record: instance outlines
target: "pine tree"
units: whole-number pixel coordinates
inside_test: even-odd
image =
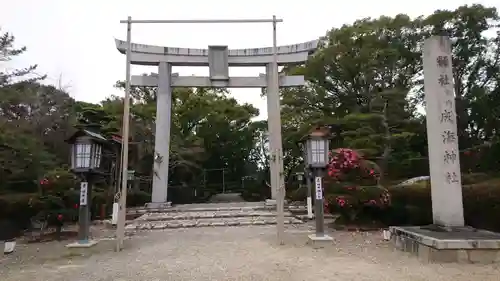
[[[16,80],[15,78],[21,78],[28,75],[32,78],[26,79],[30,83],[31,82],[44,79],[46,76],[33,75],[37,67],[36,64],[26,68],[13,70],[14,71],[0,71],[0,88],[9,85],[14,82],[19,82],[23,80],[23,79]],[[15,48],[14,45],[15,38],[10,32],[6,32],[0,35],[0,63],[5,64],[9,61],[14,57],[22,54],[28,49],[24,46],[20,48]]]

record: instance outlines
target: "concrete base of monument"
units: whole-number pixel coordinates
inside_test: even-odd
[[[172,207],[171,202],[163,202],[159,203],[151,202],[150,203],[146,203],[145,208],[148,209],[167,209]]]
[[[98,244],[98,241],[96,240],[88,240],[84,241],[79,241],[66,245],[67,248],[90,248]]]
[[[447,263],[451,262],[466,263],[479,263],[483,264],[500,262],[500,234],[484,230],[475,229],[470,227],[445,227],[434,225],[425,226],[390,227],[390,232],[391,240],[396,249],[407,252],[418,257],[421,261],[434,263]]]
[[[308,244],[312,246],[314,248],[322,248],[333,244],[333,238],[330,236],[325,234],[321,236],[319,236],[316,234],[311,234],[309,235],[308,236]]]

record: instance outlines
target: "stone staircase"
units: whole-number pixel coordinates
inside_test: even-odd
[[[129,209],[127,213],[129,217],[134,215],[140,216],[133,220],[127,221],[126,227],[126,231],[147,230],[172,229],[179,228],[206,227],[240,226],[257,225],[271,225],[276,224],[276,207],[267,205],[263,202],[239,202],[237,203],[220,203],[198,204],[180,205],[165,209],[149,209],[141,208]],[[303,212],[302,207],[293,206],[287,206],[284,213],[285,219],[285,224],[300,224],[304,221],[300,219],[293,213]]]

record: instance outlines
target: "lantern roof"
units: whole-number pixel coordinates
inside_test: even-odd
[[[324,138],[329,139],[331,138],[330,134],[330,130],[329,127],[321,126],[317,126],[315,127],[309,131],[309,133],[304,136],[300,139],[300,142],[306,141],[308,139],[315,137],[320,137]]]
[[[109,141],[104,137],[104,136],[100,134],[87,129],[78,129],[75,133],[66,140],[66,142],[70,143],[74,143],[76,139],[83,136],[87,136],[96,141],[97,142],[99,142],[104,143]]]

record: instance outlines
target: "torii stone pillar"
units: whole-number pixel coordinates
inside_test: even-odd
[[[281,112],[279,90],[274,84],[275,75],[278,75],[278,70],[273,68],[272,64],[266,64],[267,90],[267,100],[268,122],[270,157],[276,159],[269,161],[270,165],[271,184],[273,187],[275,182],[278,188],[284,184],[283,177],[283,154],[282,147],[281,124]],[[271,199],[275,201],[278,195],[278,190],[275,188],[271,188]]]
[[[143,86],[158,87],[157,100],[154,173],[152,199],[148,206],[156,208],[170,206],[167,198],[168,184],[169,150],[171,118],[171,91],[173,87],[207,87],[230,88],[268,88],[268,111],[269,133],[271,153],[277,159],[271,167],[271,180],[272,198],[276,199],[278,189],[281,182],[278,178],[283,171],[283,162],[279,94],[279,87],[288,87],[301,86],[305,84],[304,77],[300,75],[292,76],[278,76],[278,70],[273,68],[273,48],[234,49],[230,50],[225,46],[210,46],[206,49],[176,48],[138,44],[132,44],[131,63],[139,65],[155,65],[159,67],[158,75],[131,76],[131,86]],[[303,43],[277,47],[277,65],[300,64],[305,62],[310,54],[316,50],[318,44],[318,40]],[[210,70],[210,77],[181,76],[171,73],[171,66],[208,66]],[[266,74],[255,77],[229,77],[228,70],[230,66],[249,67],[266,66]],[[116,46],[121,53],[125,53],[127,46],[126,41],[116,40]]]
[[[171,84],[171,65],[167,62],[159,62],[158,73],[159,77],[158,81],[157,98],[157,104],[155,128],[155,146],[153,176],[153,186],[151,203],[154,205],[159,205],[167,203],[167,194],[169,163],[169,155],[170,143],[172,99]]]

